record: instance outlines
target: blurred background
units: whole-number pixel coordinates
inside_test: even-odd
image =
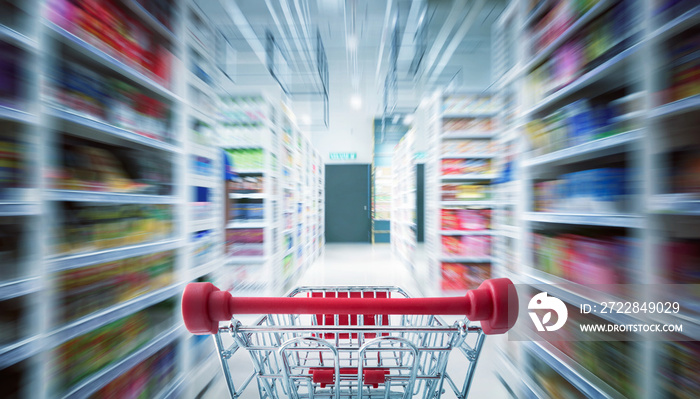
[[[416,296],[461,295],[490,277],[508,277],[519,284],[700,284],[700,4],[685,0],[0,0],[0,396],[6,398],[219,398],[228,395],[212,339],[187,333],[181,321],[179,299],[186,282],[210,281],[236,295],[281,295],[299,284],[401,285]],[[700,398],[700,299],[688,288],[679,299],[684,332],[677,342],[624,341],[510,342],[504,337],[490,337],[475,378],[474,397],[523,398]],[[577,292],[554,286],[548,294],[576,304]],[[601,322],[622,322],[616,315],[605,315]],[[259,397],[253,385],[249,397]]]

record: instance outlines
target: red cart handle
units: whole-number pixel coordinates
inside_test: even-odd
[[[218,330],[218,321],[229,321],[234,314],[335,314],[352,315],[383,314],[410,315],[465,315],[470,321],[481,321],[481,327],[486,334],[501,334],[507,332],[514,324],[517,318],[518,300],[513,283],[507,278],[485,280],[478,289],[468,291],[464,297],[418,298],[367,298],[243,297],[233,297],[228,291],[221,291],[210,283],[191,283],[186,286],[182,299],[182,312],[185,325],[190,332],[196,334],[215,334]]]

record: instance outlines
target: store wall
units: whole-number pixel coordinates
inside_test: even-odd
[[[372,164],[372,117],[361,112],[356,112],[349,108],[344,112],[331,113],[330,123],[328,131],[311,133],[311,141],[322,157],[325,164],[345,164],[349,163],[364,164]],[[356,153],[357,157],[353,160],[330,160],[329,153]]]

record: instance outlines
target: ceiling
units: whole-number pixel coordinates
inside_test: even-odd
[[[393,112],[413,112],[424,94],[440,88],[468,89],[482,85],[490,79],[491,27],[505,7],[505,0],[240,0],[197,0],[196,2],[212,23],[228,40],[236,52],[235,88],[254,87],[284,87],[294,102],[295,108],[306,108],[312,114],[310,128],[323,129],[323,114],[322,110],[324,86],[320,76],[317,55],[317,34],[321,37],[329,71],[327,89],[329,97],[346,99],[359,96],[363,109],[377,116]],[[267,69],[267,48],[270,36],[274,42],[276,81]],[[347,106],[348,101],[337,102]]]

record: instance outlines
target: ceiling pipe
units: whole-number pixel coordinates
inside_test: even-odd
[[[399,46],[399,52],[397,62],[397,68],[401,71],[408,71],[416,53],[415,38],[420,23],[421,15],[423,15],[424,7],[424,0],[413,0],[409,12],[400,45]]]
[[[450,34],[460,19],[467,4],[467,0],[456,0],[453,4],[447,17],[434,41],[421,69],[424,71],[425,76],[429,70],[432,69],[448,39]]]
[[[443,53],[439,63],[435,67],[433,71],[429,73],[429,82],[431,83],[435,82],[444,69],[458,47],[461,43],[471,27],[484,5],[484,0],[476,0],[474,6],[469,11],[465,20],[454,35]]]
[[[265,47],[255,33],[250,24],[235,2],[231,1],[220,1],[219,2],[225,12],[226,12],[242,34],[244,38],[263,65],[267,67],[267,60]]]
[[[377,64],[375,75],[375,83],[379,82],[380,71],[383,64],[384,49],[387,35],[390,29],[389,24],[391,17],[391,12],[393,5],[393,0],[387,0],[383,26],[382,33],[380,41],[380,45]],[[393,20],[395,25],[396,21],[396,16]],[[393,32],[393,25],[391,29]]]

